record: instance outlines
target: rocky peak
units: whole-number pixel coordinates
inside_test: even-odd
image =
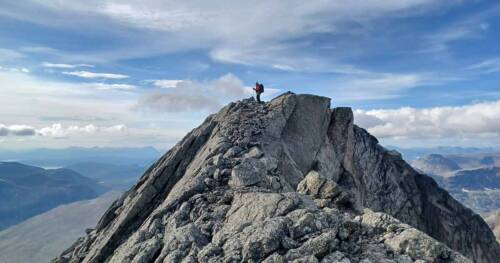
[[[330,108],[330,98],[286,93],[269,102],[260,104],[251,99],[231,103],[216,114],[210,116],[197,128],[188,134],[149,169],[134,186],[109,208],[94,230],[79,240],[54,261],[59,262],[364,262],[471,262],[493,262],[500,257],[500,248],[493,235],[482,219],[456,201],[430,178],[418,173],[402,160],[399,154],[385,150],[372,135],[353,124],[353,116],[350,108]]]

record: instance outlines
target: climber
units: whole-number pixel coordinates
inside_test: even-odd
[[[264,85],[262,83],[256,82],[255,84],[255,88],[252,89],[256,92],[256,99],[258,103],[261,103],[260,96],[260,94],[264,92]]]

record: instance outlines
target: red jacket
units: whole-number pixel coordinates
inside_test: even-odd
[[[258,84],[257,83],[254,89],[258,94],[260,91],[260,85]]]

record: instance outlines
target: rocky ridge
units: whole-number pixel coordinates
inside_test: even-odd
[[[218,113],[210,116],[197,128],[188,134],[149,169],[132,189],[110,207],[93,231],[81,238],[53,262],[364,262],[472,262],[493,262],[500,257],[500,249],[486,223],[470,210],[465,208],[437,185],[432,179],[413,170],[397,152],[388,151],[363,129],[353,124],[353,116],[350,108],[330,108],[330,100],[324,97],[286,93],[267,103],[259,104],[251,99],[229,104]]]

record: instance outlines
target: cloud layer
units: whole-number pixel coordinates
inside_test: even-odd
[[[202,82],[186,80],[154,80],[153,85],[164,89],[147,94],[140,99],[136,107],[138,109],[152,110],[162,112],[175,112],[196,111],[203,110],[211,112],[216,110],[229,101],[253,95],[251,87],[245,87],[242,81],[232,74],[226,74],[216,79]],[[266,94],[271,95],[279,91],[271,88],[266,90]]]
[[[27,125],[8,125],[0,124],[0,137],[11,136],[41,136],[46,137],[61,138],[66,137],[70,135],[81,134],[110,133],[119,133],[127,131],[127,127],[123,124],[111,126],[98,126],[90,124],[84,126],[72,125],[66,127],[59,123],[57,123],[50,126],[37,129],[31,126]]]
[[[0,137],[5,136],[32,136],[36,134],[36,130],[32,127],[25,125],[13,125],[7,126],[3,124],[0,124]]]
[[[500,101],[486,102],[457,107],[439,107],[419,109],[408,107],[396,109],[370,110],[367,111],[361,110],[355,110],[355,122],[366,129],[375,136],[381,138],[447,138],[451,137],[475,139],[484,138],[496,138],[500,137]]]

